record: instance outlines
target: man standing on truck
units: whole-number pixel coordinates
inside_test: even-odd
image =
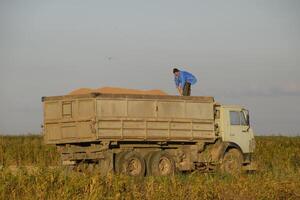
[[[196,77],[190,73],[185,71],[182,71],[176,68],[174,68],[173,71],[175,83],[176,86],[180,95],[183,96],[190,96],[191,94],[191,85],[194,85],[197,81]]]

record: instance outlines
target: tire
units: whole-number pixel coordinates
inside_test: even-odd
[[[149,153],[144,156],[144,157],[146,164],[146,175],[149,176],[151,175],[151,171],[150,168],[151,168],[150,164],[150,160],[154,152],[149,152]]]
[[[130,152],[128,151],[125,151],[121,152],[117,154],[116,155],[114,161],[114,169],[115,173],[119,174],[121,170],[121,161],[125,155],[126,154]]]
[[[149,169],[148,170],[152,176],[165,176],[174,175],[176,170],[175,165],[175,163],[172,157],[168,152],[164,151],[156,151],[158,152],[153,152],[149,160],[149,162],[147,165]]]
[[[242,170],[243,157],[241,153],[238,149],[229,149],[225,154],[222,160],[222,162],[220,168],[221,172],[231,174],[241,174]]]
[[[118,155],[117,155],[115,168],[117,173],[122,174],[128,175],[129,176],[140,177],[145,175],[146,170],[146,166],[144,158],[137,152],[133,151],[126,151],[128,152],[123,152]]]

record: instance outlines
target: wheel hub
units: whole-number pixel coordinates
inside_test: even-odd
[[[159,169],[162,175],[166,175],[170,173],[171,169],[171,163],[169,159],[165,157],[162,157],[159,162]]]

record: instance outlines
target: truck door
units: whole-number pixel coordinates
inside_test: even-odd
[[[240,146],[243,152],[243,153],[247,153],[250,151],[249,148],[250,135],[249,130],[249,126],[244,112],[240,109],[229,109],[228,111],[230,127],[229,125],[229,135],[228,140],[231,142],[235,143]]]

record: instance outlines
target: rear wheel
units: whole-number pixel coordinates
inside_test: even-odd
[[[175,163],[172,157],[168,152],[164,151],[156,151],[158,152],[153,152],[149,160],[148,166],[150,174],[156,176],[164,176],[173,175],[175,172]]]
[[[146,154],[144,157],[146,164],[146,175],[149,176],[151,175],[151,171],[150,168],[151,168],[150,164],[150,160],[154,152],[149,152],[151,153]]]
[[[223,172],[231,174],[239,174],[243,171],[242,170],[243,157],[241,153],[238,149],[229,149],[225,154],[222,161],[221,168],[220,166],[221,172]]]
[[[145,166],[145,161],[143,157],[137,152],[133,151],[129,151],[131,152],[123,152],[118,155],[116,159],[116,172],[121,174],[125,174],[129,176],[144,176],[146,167]]]

